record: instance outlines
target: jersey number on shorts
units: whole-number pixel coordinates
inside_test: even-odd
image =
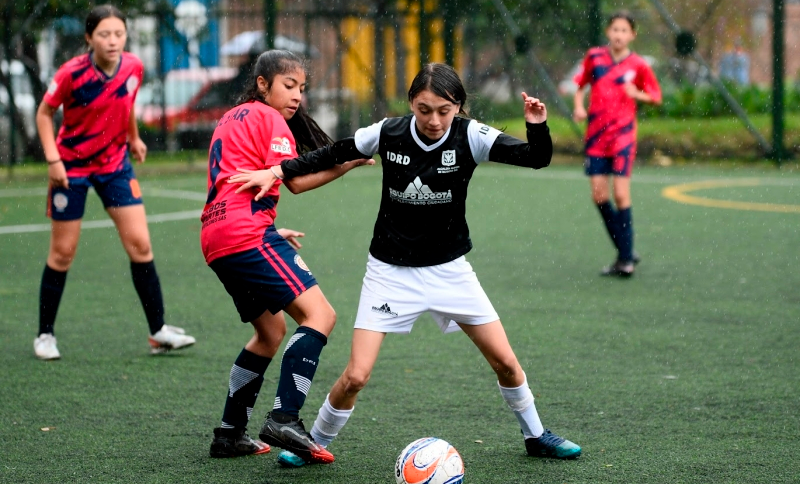
[[[210,151],[209,160],[209,165],[210,187],[206,203],[206,205],[210,203],[217,197],[216,180],[222,170],[220,164],[222,157],[222,139],[217,139],[213,144]]]

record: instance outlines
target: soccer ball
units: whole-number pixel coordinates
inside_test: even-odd
[[[462,484],[464,476],[464,467],[462,459],[457,450],[446,441],[433,437],[429,437],[416,440],[407,446],[398,456],[395,467],[396,484]]]

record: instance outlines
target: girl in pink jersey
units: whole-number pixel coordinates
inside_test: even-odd
[[[247,89],[235,106],[220,119],[213,135],[209,152],[208,197],[202,216],[201,245],[206,260],[233,299],[242,321],[253,325],[254,335],[241,351],[230,372],[229,389],[220,427],[215,428],[210,453],[211,457],[231,457],[269,452],[269,444],[292,450],[310,461],[330,463],[334,456],[315,443],[305,430],[299,415],[317,368],[321,352],[335,323],[335,314],[308,267],[297,253],[299,232],[275,228],[276,208],[280,196],[278,183],[265,190],[241,180],[262,170],[270,170],[284,160],[296,157],[298,149],[303,152],[331,144],[331,140],[305,112],[301,103],[306,84],[306,73],[301,59],[289,51],[266,51],[258,57]],[[275,403],[259,436],[267,443],[251,439],[245,431],[269,364],[274,357],[287,332],[284,311],[300,325],[286,345],[282,358]],[[286,186],[295,194],[329,183],[357,166],[375,163],[370,159],[358,159],[324,171],[287,181]]]
[[[584,60],[582,72],[575,78],[579,87],[574,97],[574,119],[578,121],[589,120],[587,129],[585,150],[586,154],[585,171],[590,180],[593,199],[599,210],[611,239],[618,251],[616,262],[602,270],[601,275],[627,277],[632,276],[639,257],[633,250],[633,236],[630,187],[630,177],[636,153],[636,113],[637,103],[661,104],[661,91],[655,76],[645,60],[630,50],[629,45],[636,37],[635,22],[626,12],[619,12],[610,18],[606,31],[609,42],[608,46],[598,47],[589,50]],[[586,86],[591,86],[591,92],[589,112],[583,107]],[[616,210],[610,202],[610,188],[612,176]]]
[[[45,360],[60,358],[53,329],[68,270],[75,257],[88,188],[93,186],[115,224],[130,261],[132,277],[149,325],[151,352],[155,354],[192,345],[196,340],[179,328],[164,324],[164,311],[159,279],[155,268],[141,192],[129,160],[129,155],[144,163],[147,149],[139,136],[133,106],[144,72],[143,65],[137,57],[124,51],[127,33],[125,16],[114,6],[102,5],[91,10],[86,20],[85,38],[90,52],[71,59],[58,70],[37,112],[36,119],[40,138],[48,165],[49,187],[47,212],[52,220],[50,249],[41,282],[39,335],[34,342],[35,357]],[[64,120],[57,137],[54,132],[53,115],[63,105]]]

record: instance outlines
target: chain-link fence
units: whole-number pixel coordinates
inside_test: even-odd
[[[773,123],[783,119],[784,110],[775,115],[775,53],[782,55],[780,83],[786,112],[793,116],[800,105],[797,85],[800,57],[800,0],[755,0],[601,0],[552,2],[541,0],[341,0],[319,1],[175,0],[148,2],[129,0],[123,6],[128,14],[128,49],[144,60],[146,75],[137,100],[136,112],[141,134],[151,149],[206,149],[217,119],[232,106],[248,81],[252,59],[269,46],[290,50],[308,59],[309,87],[306,103],[321,126],[337,139],[368,122],[407,111],[405,93],[411,80],[423,63],[430,61],[449,62],[458,68],[473,95],[472,113],[485,119],[518,116],[517,93],[525,89],[549,101],[553,115],[571,116],[570,93],[576,88],[572,78],[587,47],[604,41],[604,16],[624,7],[636,18],[638,37],[631,46],[652,64],[664,88],[665,102],[660,108],[645,110],[642,115],[672,117],[678,122],[688,117],[738,116],[753,138],[752,150],[761,154],[772,152],[777,139],[752,126],[750,116],[773,112]],[[53,10],[49,1],[4,8],[2,66],[0,77],[0,157],[7,162],[27,154],[36,160],[38,147],[34,118],[37,105],[50,78],[61,63],[85,50],[82,12]],[[783,32],[782,50],[773,45],[774,24]],[[791,137],[786,144],[791,150],[800,143]],[[581,128],[573,126],[577,138]]]

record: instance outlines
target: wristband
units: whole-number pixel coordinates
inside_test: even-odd
[[[48,166],[49,165],[53,165],[59,163],[63,162],[62,161],[60,158],[59,160],[53,161],[47,161]]]
[[[271,166],[269,169],[277,179],[282,180],[285,178],[281,176],[274,170],[274,166]]]

